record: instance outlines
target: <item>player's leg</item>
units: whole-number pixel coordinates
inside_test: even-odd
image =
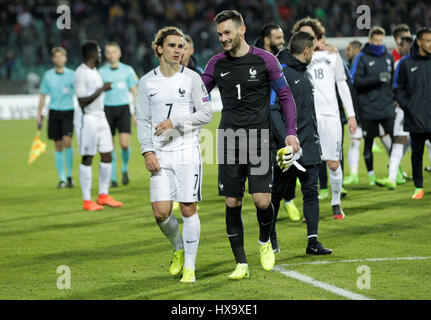
[[[290,170],[297,170],[297,174],[301,182],[301,189],[303,196],[303,211],[307,226],[307,236],[308,242],[306,250],[307,254],[321,255],[322,254],[330,254],[332,250],[324,248],[318,240],[319,207],[318,190],[318,185],[319,165],[315,166],[305,166],[306,172],[301,172],[295,168],[288,169]]]
[[[127,185],[129,182],[128,167],[130,158],[131,150],[130,145],[131,123],[131,118],[130,109],[128,105],[120,107],[120,113],[118,121],[118,127],[120,143],[121,148],[122,164],[122,181],[123,185]]]
[[[71,110],[62,112],[62,141],[64,148],[65,161],[66,165],[66,169],[67,187],[71,189],[74,185],[72,178],[73,161],[74,157],[74,152],[72,147],[73,127],[73,122],[74,112],[75,111]]]
[[[92,166],[93,155],[83,155],[79,170],[81,189],[83,200],[83,210],[94,211],[102,210],[103,206],[91,200],[92,175]]]
[[[328,160],[329,174],[331,186],[332,196],[331,204],[333,212],[334,219],[344,219],[344,213],[341,207],[341,193],[343,178],[341,167],[339,161]]]
[[[117,125],[116,119],[117,117],[116,107],[108,106],[104,106],[104,110],[109,127],[111,132],[113,149],[111,153],[112,160],[111,161],[111,169],[110,180],[111,178],[110,187],[114,188],[118,186],[117,179],[117,159],[115,149],[115,136]]]
[[[267,161],[263,161],[258,164],[248,164],[247,172],[249,187],[249,192],[252,196],[256,210],[256,214],[259,226],[259,247],[261,264],[264,270],[271,271],[275,263],[275,258],[270,239],[273,223],[273,215],[274,209],[271,201],[271,197],[273,178],[273,163],[271,155],[271,152],[268,152],[268,157]]]
[[[101,205],[107,205],[111,207],[120,207],[123,205],[122,202],[114,200],[109,194],[109,189],[111,180],[112,166],[112,157],[113,145],[112,140],[111,131],[106,118],[102,118],[97,120],[97,148],[99,153],[101,157],[101,161],[99,165],[99,194],[97,202]]]
[[[229,164],[219,163],[218,180],[218,188],[220,196],[225,196],[225,218],[227,234],[232,251],[235,258],[236,268],[233,273],[229,274],[229,279],[235,280],[249,277],[248,265],[244,248],[244,228],[241,214],[242,204],[242,200],[244,192],[246,176],[246,168],[244,165],[236,164]]]
[[[322,161],[319,172],[319,184],[320,188],[319,197],[320,200],[323,200],[329,197],[328,182],[327,166],[326,161]]]
[[[183,241],[185,258],[184,265],[184,270],[183,277],[180,282],[195,282],[195,264],[196,258],[199,242],[201,227],[199,216],[197,212],[197,207],[196,202],[186,203],[181,201],[180,206],[183,223]]]
[[[62,131],[61,124],[60,111],[53,110],[49,110],[48,131],[48,137],[50,140],[54,140],[54,145],[55,149],[54,154],[54,158],[58,176],[60,180],[56,188],[66,188],[66,176],[64,170],[64,162],[62,140]]]
[[[424,146],[425,146],[426,135],[422,133],[410,133],[412,150],[411,157],[412,171],[415,188],[414,193],[412,197],[414,199],[422,199],[424,195],[423,186],[423,176],[422,171]]]
[[[426,140],[425,144],[428,150],[429,161],[430,160],[431,162],[431,144],[430,140]],[[431,166],[428,166],[426,167],[425,168],[426,171],[431,173]]]

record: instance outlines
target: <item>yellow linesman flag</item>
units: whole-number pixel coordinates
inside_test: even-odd
[[[40,155],[46,151],[46,143],[43,142],[40,138],[41,130],[37,130],[36,135],[33,140],[32,146],[30,152],[28,160],[28,165],[32,164]]]

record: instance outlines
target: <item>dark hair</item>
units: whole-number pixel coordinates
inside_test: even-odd
[[[362,44],[361,42],[357,40],[354,40],[348,43],[353,47],[357,49],[361,49]]]
[[[316,19],[314,19],[310,17],[307,17],[300,20],[295,23],[292,29],[292,32],[295,33],[299,31],[303,26],[308,26],[312,28],[316,36],[316,39],[319,40],[325,35],[325,29],[320,21]]]
[[[407,44],[411,44],[413,42],[413,38],[411,37],[401,37],[401,39],[400,43],[406,42]]]
[[[421,40],[423,35],[427,33],[431,33],[431,28],[427,27],[423,27],[425,28],[422,28],[417,31],[417,36],[416,34],[417,39]]]
[[[378,26],[374,26],[369,32],[369,36],[370,40],[374,35],[381,35],[385,36],[386,32],[385,31],[382,27]]]
[[[191,47],[194,47],[194,43],[190,35],[186,34],[184,36],[185,41],[190,44]]]
[[[301,32],[296,32],[291,38],[289,43],[290,51],[293,54],[299,54],[303,53],[306,47],[313,47],[314,43],[314,37],[308,33],[300,31]]]
[[[225,10],[217,14],[213,21],[217,24],[217,25],[223,22],[231,19],[235,22],[240,25],[244,25],[244,21],[242,16],[238,11],[234,10]]]
[[[272,30],[277,29],[281,29],[281,28],[278,24],[274,23],[266,23],[261,29],[261,34],[260,34],[262,39],[264,39],[266,37],[270,37],[271,35]]]
[[[89,60],[96,51],[97,54],[99,46],[97,42],[93,40],[88,40],[90,41],[87,41],[82,45],[81,52],[84,62]]]
[[[393,37],[395,38],[399,37],[401,33],[408,32],[410,32],[410,27],[406,24],[398,24],[400,25],[396,25],[392,32]]]

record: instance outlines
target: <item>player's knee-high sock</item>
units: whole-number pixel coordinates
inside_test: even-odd
[[[390,154],[390,152],[392,144],[392,140],[390,136],[391,135],[386,135],[382,137],[381,136],[381,141],[382,141],[388,154],[389,156]]]
[[[273,225],[273,216],[274,208],[271,202],[267,208],[265,209],[261,209],[257,208],[256,210],[258,223],[259,223],[259,242],[261,243],[265,243],[269,241],[271,232]]]
[[[101,162],[99,166],[99,194],[108,194],[109,192],[109,188],[111,177],[112,166],[111,163],[107,163]]]
[[[116,170],[117,166],[117,162],[116,153],[114,149],[112,152],[112,159],[111,163],[112,167],[111,172],[111,181],[117,182],[117,174]]]
[[[390,155],[389,166],[389,179],[394,183],[396,183],[396,178],[399,166],[400,163],[403,156],[403,148],[404,148],[403,144],[395,143],[392,146],[391,157]]]
[[[348,161],[351,175],[352,174],[358,174],[358,168],[360,153],[360,145],[361,141],[356,139],[351,139],[350,145],[348,153]]]
[[[121,152],[122,158],[122,171],[123,173],[128,171],[128,167],[130,156],[131,150],[130,146],[129,148],[125,149],[126,150],[122,149],[122,154]]]
[[[431,159],[431,142],[428,140],[426,140],[425,144],[428,149],[429,157],[430,161]]]
[[[340,204],[341,192],[343,177],[343,176],[340,164],[337,169],[334,171],[330,169],[329,172],[329,177],[331,185],[332,197],[331,205],[334,206],[334,205],[338,205]]]
[[[81,188],[83,199],[86,201],[91,200],[91,195],[92,175],[92,170],[91,166],[87,166],[82,164],[81,163],[79,168],[80,180]]]
[[[183,224],[183,241],[185,257],[184,268],[188,267],[189,268],[195,269],[195,264],[197,251],[198,247],[201,228],[200,221],[197,211],[193,216],[187,217],[182,216]]]
[[[178,227],[178,222],[175,216],[171,214],[166,220],[161,222],[157,222],[158,225],[163,234],[167,237],[174,247],[176,251],[180,250],[184,248],[183,241],[181,234]]]
[[[404,143],[403,148],[403,156],[410,150],[411,144],[411,140],[410,136],[407,136],[406,142]],[[430,153],[430,161],[431,159],[431,151],[428,149]]]
[[[373,171],[373,156],[372,151],[373,139],[365,139],[364,148],[364,158],[366,165],[368,173],[369,172]]]
[[[247,263],[244,248],[244,230],[243,223],[241,215],[241,210],[242,206],[236,207],[230,207],[226,205],[226,225],[227,233],[232,250],[235,257],[236,263]]]
[[[317,237],[318,233],[319,213],[319,204],[318,193],[317,188],[310,189],[303,192],[303,211],[307,224],[307,238],[313,237]]]
[[[280,206],[280,202],[282,202],[278,199],[276,200],[274,199],[271,200],[273,207],[273,223],[272,227],[271,234],[272,237],[276,237],[276,223],[278,216],[278,214]],[[289,200],[292,201],[294,200]]]
[[[66,165],[67,171],[66,169],[66,174],[68,178],[72,176],[73,162],[74,156],[74,152],[73,148],[65,148],[66,161]]]
[[[55,151],[54,156],[55,154],[55,162],[58,174],[59,177],[61,181],[65,182],[66,180],[64,169],[64,163],[63,152],[61,151]]]

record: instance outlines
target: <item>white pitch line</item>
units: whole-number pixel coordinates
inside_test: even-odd
[[[279,272],[286,276],[306,283],[311,285],[333,293],[344,297],[353,300],[374,300],[367,297],[335,286],[324,282],[319,281],[315,279],[297,272],[295,271],[285,269],[280,266],[274,266],[274,270]]]
[[[397,257],[395,258],[377,258],[361,259],[339,260],[320,261],[308,262],[285,264],[279,265],[282,267],[287,266],[308,265],[329,264],[338,263],[342,263],[363,262],[378,262],[387,261],[418,260],[424,260],[431,259],[431,257]]]

